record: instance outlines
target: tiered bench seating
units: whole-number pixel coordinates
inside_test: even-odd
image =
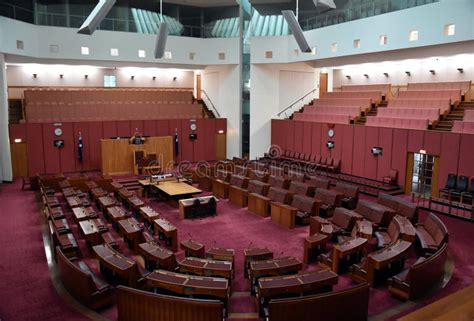
[[[408,99],[449,99],[452,105],[457,102],[461,101],[462,96],[461,89],[455,89],[451,90],[415,90],[399,91],[397,97],[397,98]]]
[[[429,119],[412,119],[398,118],[380,117],[368,117],[366,122],[366,126],[381,127],[396,128],[413,129],[424,130],[428,129],[429,123]]]
[[[474,121],[454,121],[453,124],[452,132],[460,133],[473,134],[474,134]]]
[[[348,115],[328,115],[314,114],[316,115],[301,113],[298,112],[293,114],[293,120],[312,122],[326,123],[335,124],[350,124],[350,116]]]

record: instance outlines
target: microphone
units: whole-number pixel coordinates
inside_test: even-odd
[[[192,241],[192,237],[191,233],[188,233],[188,235],[190,239],[190,241]]]
[[[214,240],[213,244],[213,248],[216,248],[216,241]]]
[[[282,258],[281,257],[284,253],[284,251],[281,251],[278,256],[278,258]]]
[[[253,242],[250,242],[247,248],[249,248],[250,249],[253,244]]]

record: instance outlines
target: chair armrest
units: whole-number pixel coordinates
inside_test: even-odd
[[[411,286],[397,277],[395,276],[389,279],[389,286],[400,290],[404,292],[408,292]]]

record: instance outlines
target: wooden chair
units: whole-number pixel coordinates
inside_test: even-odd
[[[24,191],[27,187],[29,191],[30,190],[32,189],[31,181],[29,177],[22,177],[22,191]]]

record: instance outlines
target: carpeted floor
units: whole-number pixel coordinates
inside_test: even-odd
[[[0,320],[78,320],[86,319],[68,307],[57,294],[51,283],[43,244],[40,224],[42,217],[38,211],[34,192],[21,192],[20,183],[0,185],[0,220],[3,230],[0,236],[1,247],[0,264],[2,279],[0,286]],[[243,278],[243,249],[249,246],[267,247],[273,251],[275,257],[290,255],[303,259],[303,240],[308,234],[308,227],[298,227],[291,231],[273,224],[269,218],[264,219],[223,200],[218,203],[218,216],[199,220],[178,220],[178,209],[162,202],[151,202],[151,206],[172,222],[178,226],[178,239],[183,240],[191,237],[209,247],[216,246],[236,249],[235,268],[235,277],[232,283],[232,292],[236,294],[231,297],[229,308],[229,313],[237,313],[231,321],[242,319],[241,313],[256,313],[254,298],[249,296],[249,281]],[[450,233],[450,254],[454,262],[454,274],[447,286],[433,296],[416,303],[418,307],[462,288],[472,283],[474,276],[474,253],[469,249],[474,229],[474,224],[462,220],[441,216]],[[385,287],[382,286],[371,290],[369,315],[374,316],[389,309],[397,307],[401,302],[389,295]],[[96,269],[96,262],[92,258],[83,240],[78,243],[85,258],[90,266]],[[342,275],[336,288],[343,288],[351,285],[350,279]],[[116,309],[113,307],[101,312],[105,316],[116,320]],[[134,255],[122,242],[119,249],[129,256]],[[318,269],[317,264],[305,266],[306,270]],[[179,260],[185,255],[180,250],[177,254]],[[71,226],[79,241],[76,227]],[[422,222],[427,213],[421,212]],[[114,236],[119,239],[118,235],[114,231]]]

